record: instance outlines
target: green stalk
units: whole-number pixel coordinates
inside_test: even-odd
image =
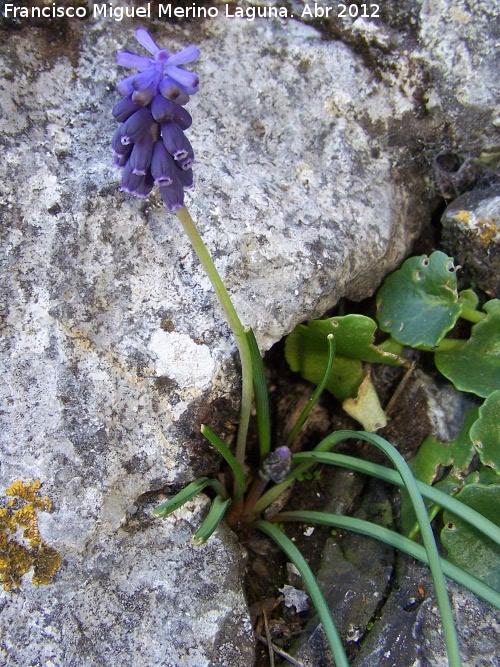
[[[477,310],[468,306],[462,305],[462,310],[459,316],[464,319],[473,323],[476,323],[482,320],[486,317],[486,313]]]
[[[462,347],[467,341],[466,339],[443,338],[437,346],[436,348],[431,349],[427,348],[428,351],[433,351],[436,353],[453,351]]]
[[[260,353],[254,334],[251,328],[247,328],[245,333],[251,356],[252,362],[252,367],[254,395],[255,409],[257,421],[260,457],[261,464],[270,452],[271,444],[271,420],[270,413],[269,398],[263,362]]]
[[[240,418],[236,446],[236,459],[240,466],[244,465],[246,443],[251,409],[253,389],[252,384],[252,364],[250,351],[243,326],[232,303],[228,292],[202,239],[193,220],[184,206],[176,212],[193,247],[207,275],[211,282],[217,297],[235,337],[240,355],[242,372],[242,394],[240,412]]]

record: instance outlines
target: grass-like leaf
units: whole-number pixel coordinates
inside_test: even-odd
[[[417,487],[423,497],[459,516],[465,522],[469,524],[500,546],[500,527],[472,508],[453,497],[423,482],[416,480]],[[294,462],[301,463],[316,463],[335,465],[369,475],[404,488],[403,480],[398,472],[377,464],[346,455],[328,452],[316,452],[301,452],[293,455]]]
[[[441,615],[446,646],[450,667],[461,667],[461,662],[456,631],[436,544],[423,499],[418,489],[416,481],[407,464],[397,450],[389,443],[378,435],[360,431],[343,430],[333,433],[318,444],[314,451],[327,451],[341,441],[352,438],[360,439],[375,445],[386,454],[398,471],[401,477],[412,502],[423,540],[429,559],[429,565],[435,588],[437,600]],[[281,492],[300,474],[309,468],[311,464],[303,464],[294,470],[287,480],[269,491],[276,493],[277,489]],[[264,494],[255,507],[256,512],[262,511],[273,499],[269,493]]]
[[[277,527],[266,521],[258,520],[253,525],[271,538],[283,551],[290,560],[297,568],[302,577],[320,619],[334,658],[336,667],[350,667],[342,644],[341,639],[325,599],[311,570],[304,557],[290,539],[281,531]]]
[[[300,373],[303,378],[316,384],[322,382],[329,355],[327,336],[333,334],[335,341],[335,362],[326,381],[326,389],[340,401],[357,396],[358,389],[366,374],[362,362],[381,363],[392,365],[404,365],[406,361],[393,351],[375,345],[376,321],[363,315],[351,314],[322,320],[312,320],[305,325],[299,324],[285,339],[285,356],[292,370]]]
[[[270,452],[271,444],[271,421],[267,385],[263,363],[257,343],[252,328],[245,329],[245,334],[251,357],[255,408],[256,412],[260,457],[261,463]]]
[[[192,543],[198,546],[206,542],[215,531],[222,520],[231,502],[230,498],[223,500],[218,494],[212,502],[210,509],[205,519],[192,538]]]
[[[316,511],[288,511],[277,514],[272,521],[281,522],[292,521],[296,522],[315,523],[348,530],[374,538],[410,555],[424,563],[428,564],[428,556],[424,547],[394,531],[370,522],[356,518]],[[500,610],[500,594],[495,590],[475,577],[445,559],[440,558],[441,566],[445,575],[454,581],[467,588],[476,595]]]
[[[201,477],[189,484],[172,498],[158,506],[153,510],[153,514],[159,518],[163,518],[167,516],[187,502],[202,491],[207,487],[213,488],[217,494],[221,496],[223,499],[227,498],[227,492],[225,488],[218,480],[205,477]]]
[[[243,495],[245,488],[245,479],[243,471],[241,467],[232,453],[222,440],[206,425],[201,425],[201,432],[217,450],[223,457],[231,468],[235,477],[236,483],[236,490],[234,498],[235,503],[239,501]]]
[[[304,408],[292,430],[287,438],[286,445],[290,446],[293,441],[305,422],[311,410],[317,402],[325,387],[330,376],[335,356],[335,339],[333,334],[328,334],[327,338],[328,346],[328,356],[324,374],[308,402]]]

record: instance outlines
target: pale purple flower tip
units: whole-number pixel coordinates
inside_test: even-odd
[[[193,173],[194,153],[191,145],[183,132],[192,125],[192,117],[183,107],[189,100],[189,96],[197,92],[199,83],[197,75],[180,66],[199,58],[200,52],[196,46],[189,46],[173,54],[159,47],[145,28],[139,28],[135,34],[138,41],[153,57],[124,52],[118,53],[117,62],[122,66],[135,68],[139,72],[125,78],[117,86],[117,90],[124,97],[114,106],[113,115],[121,125],[113,135],[112,144],[116,165],[123,168],[121,186],[122,190],[139,197],[147,197],[154,185],[158,185],[164,202],[172,212],[184,206],[184,190],[193,186]]]
[[[117,56],[117,61],[120,65],[137,69],[140,74],[126,79],[118,84],[118,91],[125,96],[131,94],[131,85],[136,90],[143,90],[151,86],[151,79],[144,83],[148,76],[154,75],[155,88],[153,95],[158,91],[170,99],[177,99],[178,103],[185,104],[189,100],[189,95],[197,93],[199,81],[195,73],[184,69],[181,65],[187,64],[198,58],[201,53],[196,46],[189,46],[176,53],[171,54],[167,50],[159,48],[149,33],[141,27],[135,34],[138,41],[153,57],[143,56],[128,52],[120,52]],[[179,94],[184,101],[178,100]],[[144,104],[148,104],[151,97]]]

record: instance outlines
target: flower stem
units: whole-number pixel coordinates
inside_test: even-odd
[[[246,444],[253,392],[252,383],[252,368],[251,355],[244,328],[232,303],[228,292],[202,239],[191,216],[184,206],[176,211],[178,217],[215,291],[217,297],[235,337],[240,356],[242,372],[242,394],[240,410],[240,420],[237,437],[235,458],[242,467],[244,464]]]

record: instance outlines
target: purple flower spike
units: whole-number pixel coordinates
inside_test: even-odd
[[[156,184],[160,186],[164,186],[171,185],[174,181],[177,175],[176,172],[181,173],[176,166],[172,157],[166,150],[162,141],[160,140],[155,143],[153,150],[153,154],[151,164],[151,172]]]
[[[160,187],[160,191],[162,198],[164,202],[168,207],[171,212],[173,212],[183,207],[184,205],[184,193],[182,185],[179,182],[175,182],[168,186],[164,186]]]
[[[175,103],[174,107],[172,120],[180,127],[184,130],[188,129],[192,123],[192,118],[189,112],[181,106]]]
[[[117,103],[114,107],[112,112],[114,117],[117,122],[122,123],[128,119],[134,112],[139,110],[141,108],[135,104],[130,96],[124,98]]]
[[[193,148],[183,132],[192,125],[192,117],[183,107],[189,100],[189,95],[197,93],[199,81],[195,73],[185,70],[182,66],[198,58],[200,53],[196,46],[189,46],[174,54],[160,47],[145,29],[139,28],[135,34],[138,41],[150,54],[140,55],[123,51],[116,56],[118,64],[136,69],[137,73],[123,79],[117,86],[117,90],[124,97],[114,106],[113,115],[121,124],[113,136],[112,143],[116,165],[123,168],[121,186],[122,190],[139,197],[147,197],[155,184],[159,186],[162,199],[172,212],[184,206],[184,190],[193,186],[193,175],[191,167],[194,161]]]
[[[174,111],[175,106],[182,109],[182,107],[167,99],[161,94],[156,94],[151,103],[151,112],[156,122],[163,123],[173,119]]]

